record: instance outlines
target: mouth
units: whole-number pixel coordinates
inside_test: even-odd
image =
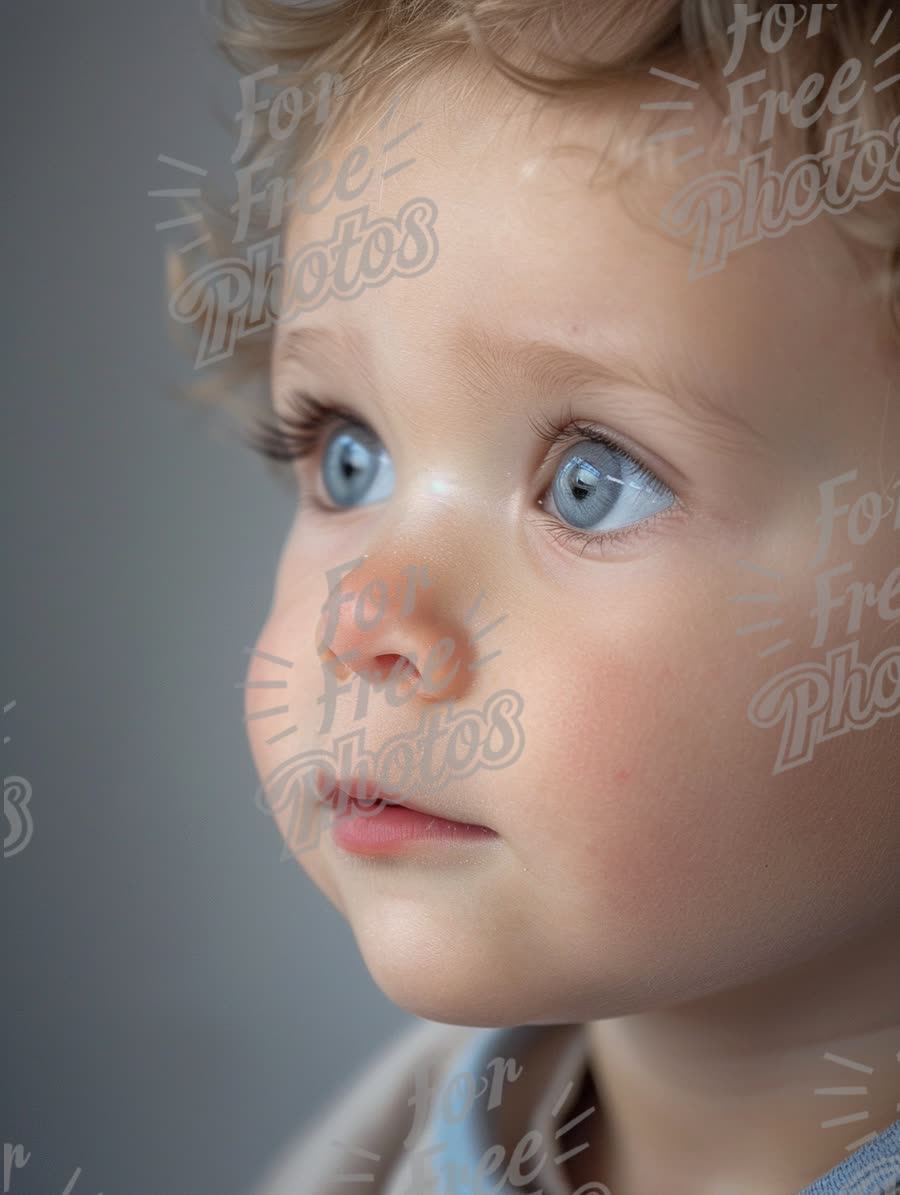
[[[341,779],[332,782],[319,772],[319,801],[333,809],[335,814],[331,827],[333,839],[338,846],[355,854],[374,856],[391,854],[433,843],[467,844],[495,840],[499,837],[495,831],[484,825],[462,821],[439,814],[423,800],[391,793],[379,789],[376,783]]]

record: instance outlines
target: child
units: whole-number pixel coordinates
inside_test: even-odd
[[[688,0],[353,0],[316,4],[224,2],[222,43],[243,72],[242,131],[254,154],[239,167],[238,237],[216,230],[231,274],[173,272],[173,314],[183,320],[204,278],[204,358],[258,371],[272,402],[254,443],[293,469],[300,501],[247,677],[246,719],[261,787],[291,853],[348,921],[376,984],[419,1022],[307,1130],[258,1188],[262,1195],[543,1191],[563,1195],[885,1195],[900,1182],[900,645],[900,210],[900,12],[869,0],[799,6]]]

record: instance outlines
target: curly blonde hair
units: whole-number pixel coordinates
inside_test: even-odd
[[[464,86],[470,96],[496,72],[518,87],[568,105],[591,102],[628,87],[680,99],[672,71],[698,80],[720,108],[725,106],[724,70],[732,50],[728,31],[736,6],[723,0],[554,0],[403,0],[208,0],[218,29],[217,46],[245,77],[267,70],[283,95],[288,88],[305,95],[316,81],[336,79],[339,98],[324,121],[300,120],[288,138],[260,115],[249,140],[250,159],[283,180],[314,159],[330,135],[372,118],[373,105],[402,96],[428,77],[448,72],[465,60],[471,64]],[[900,14],[878,0],[843,0],[837,5],[808,5],[810,22],[817,7],[819,32],[807,37],[800,28],[776,54],[765,54],[759,38],[748,39],[742,73],[764,63],[771,85],[792,95],[812,72],[820,72],[828,86],[849,59],[858,59],[868,87],[855,109],[865,132],[887,130],[900,115],[896,86],[873,86],[876,71],[900,41]],[[267,403],[273,327],[264,321],[257,330],[225,333],[231,347],[211,379],[192,383],[182,395],[229,410],[245,426],[250,406]],[[837,218],[849,236],[883,254],[884,267],[878,279],[889,315],[900,335],[900,200],[890,191]],[[167,252],[167,280],[172,321],[175,298],[204,274],[187,260],[235,261],[236,223],[233,205],[207,197],[194,206],[206,234],[204,247]],[[780,145],[818,154],[836,120],[826,116],[802,131],[781,115],[778,125]],[[624,143],[631,136],[631,164],[647,157],[646,145],[623,126],[616,136]],[[753,0],[741,11],[763,17],[784,5]],[[212,315],[222,295],[208,294],[202,301]],[[256,233],[271,238],[272,228],[253,226]],[[250,393],[238,399],[234,391],[249,384]]]

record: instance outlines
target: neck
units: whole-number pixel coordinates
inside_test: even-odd
[[[656,1189],[675,1195],[794,1195],[899,1119],[900,1104],[900,923],[895,922],[868,939],[753,985],[668,1009],[591,1023],[588,1027],[592,1076],[604,1116],[597,1118],[598,1139],[578,1162],[579,1173],[604,1182],[615,1195],[638,1195]]]

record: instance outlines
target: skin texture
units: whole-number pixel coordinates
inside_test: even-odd
[[[326,648],[358,651],[349,680],[451,638],[460,667],[440,693],[470,710],[505,688],[521,693],[525,746],[515,764],[452,782],[430,798],[436,813],[495,831],[481,843],[424,846],[376,861],[341,852],[328,834],[297,860],[349,923],[374,981],[394,1003],[425,1019],[471,1026],[591,1022],[592,1073],[606,1110],[572,1176],[606,1182],[613,1194],[790,1195],[844,1159],[847,1144],[897,1119],[900,967],[898,723],[889,717],[818,744],[810,762],[774,773],[781,729],[752,726],[747,710],[754,693],[790,666],[824,661],[827,649],[857,641],[864,664],[896,643],[900,595],[848,633],[846,605],[832,611],[823,644],[813,647],[816,574],[849,561],[853,570],[831,592],[860,579],[880,587],[896,565],[900,536],[889,514],[866,545],[851,543],[846,515],[836,518],[830,549],[818,563],[820,484],[855,469],[858,477],[835,492],[850,504],[869,491],[896,498],[900,439],[896,344],[868,286],[868,264],[845,247],[827,217],[738,251],[716,275],[689,280],[689,248],[660,234],[659,215],[676,182],[634,180],[626,193],[589,185],[590,163],[577,153],[541,158],[561,142],[603,147],[613,110],[591,115],[520,94],[498,80],[472,101],[443,88],[419,88],[398,107],[386,134],[372,120],[362,140],[376,153],[390,134],[424,122],[390,161],[415,156],[415,164],[383,181],[376,170],[363,197],[291,217],[286,256],[331,235],[335,217],[368,201],[371,215],[392,216],[414,195],[435,202],[440,253],[433,268],[283,321],[276,330],[273,407],[284,412],[292,386],[349,405],[383,442],[396,469],[393,495],[350,512],[322,513],[305,501],[322,490],[316,457],[295,465],[303,497],[279,562],[271,607],[256,648],[292,662],[287,697],[294,736],[272,744],[273,722],[249,721],[251,747],[261,779],[292,753],[323,748],[363,724],[369,749],[417,727],[438,686],[424,684],[397,707],[376,694],[358,722],[352,694],[339,697],[332,727],[322,733],[323,658],[318,653],[328,570],[363,557],[342,583],[354,592],[381,578],[391,595],[386,618],[363,632],[345,604]],[[678,504],[628,537],[586,546],[553,532],[567,525],[539,505],[561,462],[528,421],[569,415],[618,437],[674,494]],[[508,350],[488,363],[485,346],[495,336],[546,341],[597,361],[593,383],[562,363],[536,377]],[[875,1067],[865,1101],[815,1097],[815,1087],[860,1081],[822,1060],[826,1050]],[[287,332],[303,325],[358,339],[290,362],[277,360]],[[675,375],[668,389],[609,379],[609,362]],[[404,572],[413,563],[432,581],[403,615]],[[821,1121],[866,1107],[867,1121],[830,1130]],[[254,655],[247,681],[272,680],[278,669]],[[329,147],[335,167],[355,142],[348,134]],[[741,628],[778,617],[778,629],[745,634]],[[777,592],[778,606],[733,598]],[[758,653],[788,637],[792,644],[764,658]],[[267,698],[248,688],[248,714]],[[274,814],[287,837],[290,811]],[[500,650],[479,670],[467,664]]]

